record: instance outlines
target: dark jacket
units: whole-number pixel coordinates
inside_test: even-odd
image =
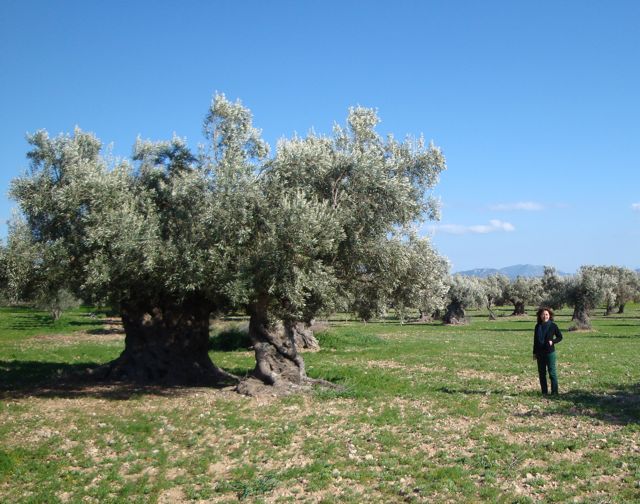
[[[555,353],[555,345],[563,339],[562,334],[557,325],[552,321],[547,322],[549,323],[543,324],[537,323],[534,329],[533,348],[533,353],[537,355]],[[553,345],[549,345],[549,341],[553,341]]]

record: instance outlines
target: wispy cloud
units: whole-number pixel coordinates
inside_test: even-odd
[[[632,210],[639,211],[640,211],[640,203],[633,203],[631,206]]]
[[[454,224],[439,224],[431,226],[430,228],[432,232],[441,232],[449,234],[457,234],[459,235],[472,233],[473,234],[484,234],[503,231],[506,232],[511,232],[515,230],[515,227],[510,223],[495,219],[492,219],[489,224],[479,225],[473,225],[469,226]]]
[[[540,211],[545,209],[545,206],[540,203],[536,202],[532,202],[527,202],[506,203],[490,205],[489,208],[495,211]]]

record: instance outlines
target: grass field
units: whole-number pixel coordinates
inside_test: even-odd
[[[117,320],[78,309],[54,325],[45,314],[26,309],[0,309],[0,502],[163,502],[513,502],[640,502],[640,305],[629,305],[625,314],[594,318],[594,332],[567,333],[570,323],[568,310],[555,318],[566,337],[557,349],[561,396],[549,399],[541,397],[531,353],[534,316],[510,318],[506,309],[496,321],[488,321],[485,313],[473,313],[470,326],[446,327],[439,324],[358,323],[336,318],[320,336],[322,351],[305,354],[308,373],[344,385],[340,392],[320,390],[301,396],[246,398],[226,389],[195,388],[165,389],[92,384],[68,386],[56,378],[115,358],[124,346]],[[253,354],[243,349],[211,352],[214,363],[241,375],[253,368]]]

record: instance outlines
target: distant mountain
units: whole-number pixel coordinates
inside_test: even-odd
[[[473,276],[485,278],[486,277],[498,273],[505,275],[511,279],[515,279],[519,276],[526,277],[539,277],[543,276],[544,270],[544,266],[525,264],[527,265],[514,265],[498,269],[492,268],[481,268],[458,272],[457,274],[468,276]],[[558,271],[557,273],[561,276],[565,276],[569,274]]]

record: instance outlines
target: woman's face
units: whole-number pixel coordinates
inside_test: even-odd
[[[549,321],[550,317],[550,315],[548,311],[547,310],[543,310],[541,314],[541,318],[542,322],[546,322]]]

